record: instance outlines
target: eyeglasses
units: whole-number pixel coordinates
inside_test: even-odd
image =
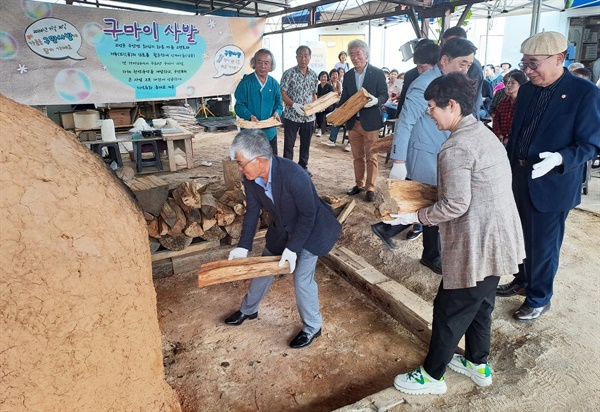
[[[526,62],[521,61],[518,65],[519,69],[522,70],[526,70],[524,69],[529,68],[532,70],[536,70],[540,64],[541,63],[546,60],[550,59],[554,55],[551,55],[546,58],[541,60],[538,62],[534,61]]]
[[[258,158],[258,156],[250,160],[243,164],[237,161],[236,162],[238,166],[241,170],[244,170],[246,166]]]
[[[425,111],[426,114],[431,115],[434,109],[438,107],[439,106],[428,106]]]

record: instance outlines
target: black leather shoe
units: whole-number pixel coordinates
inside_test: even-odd
[[[348,196],[349,195],[352,196],[357,194],[361,192],[364,189],[359,188],[358,186],[354,186],[353,188],[346,192]]]
[[[501,297],[508,297],[518,295],[526,296],[526,287],[515,279],[513,281],[507,284],[502,285],[498,285],[496,289],[496,296]]]
[[[441,257],[437,257],[432,261],[427,260],[423,258],[421,258],[420,263],[425,266],[432,270],[435,274],[442,275],[441,259]]]
[[[370,190],[366,192],[366,200],[369,202],[374,202],[375,200],[375,192]]]
[[[537,308],[533,308],[529,307],[524,304],[518,309],[513,314],[513,318],[518,321],[532,321],[537,319],[550,309],[551,305],[550,301],[547,305]]]
[[[302,331],[290,342],[290,347],[296,349],[305,347],[310,345],[313,341],[313,340],[321,335],[321,329],[319,329],[316,333],[311,336],[309,336],[306,332]]]
[[[391,236],[387,235],[385,229],[385,224],[381,222],[371,225],[372,230],[377,237],[379,237],[388,248],[388,249],[392,250],[396,248],[396,246]]]
[[[248,315],[243,314],[241,311],[237,311],[225,319],[225,323],[229,325],[233,325],[237,326],[242,324],[246,319],[256,319],[258,315],[258,312]]]

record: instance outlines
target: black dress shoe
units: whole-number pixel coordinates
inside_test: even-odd
[[[432,261],[422,258],[420,259],[420,263],[425,266],[432,270],[435,274],[442,275],[441,257],[437,257]]]
[[[502,285],[498,285],[496,289],[496,296],[501,297],[508,297],[518,295],[526,296],[526,289],[524,285],[515,279],[513,281],[507,284]]]
[[[406,238],[406,240],[410,241],[418,239],[422,234],[423,233],[421,229],[421,231],[415,231],[411,230],[407,233]]]
[[[380,238],[388,248],[388,249],[392,250],[396,248],[396,246],[391,236],[387,235],[386,231],[386,227],[384,223],[380,222],[375,224],[371,225],[372,230],[376,236]]]
[[[518,309],[513,314],[513,318],[518,321],[530,321],[538,319],[543,314],[549,310],[551,306],[550,301],[547,305],[537,308],[532,308],[524,304]]]
[[[346,192],[348,196],[349,195],[352,196],[357,194],[361,192],[364,189],[359,188],[358,186],[354,186],[353,188]]]
[[[375,192],[370,190],[366,192],[366,200],[369,202],[374,202],[375,200]]]
[[[258,312],[248,315],[243,314],[241,311],[237,311],[225,319],[225,323],[229,325],[233,325],[237,326],[242,324],[246,319],[256,319],[258,315]]]
[[[302,331],[290,342],[290,347],[296,349],[305,347],[310,345],[313,341],[313,340],[321,335],[321,329],[319,329],[316,333],[311,336],[309,336],[306,332]]]

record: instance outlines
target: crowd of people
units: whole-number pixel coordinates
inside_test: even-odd
[[[370,147],[379,138],[386,114],[395,118],[389,178],[415,181],[437,186],[438,202],[411,213],[393,214],[391,220],[372,224],[372,230],[390,250],[396,247],[393,237],[408,229],[408,239],[422,237],[423,249],[420,263],[442,276],[433,311],[432,337],[424,365],[395,377],[394,387],[409,394],[440,394],[446,392],[445,367],[466,375],[481,387],[493,383],[489,362],[492,315],[496,297],[524,295],[524,301],[511,316],[518,322],[533,322],[549,310],[568,212],[580,202],[584,164],[600,153],[600,88],[591,82],[589,70],[576,64],[565,67],[567,41],[561,33],[548,31],[531,36],[521,44],[522,59],[514,70],[510,63],[482,66],[475,57],[477,49],[459,26],[444,31],[440,45],[425,38],[414,45],[414,68],[403,74],[370,64],[370,47],[362,40],[351,41],[333,70],[317,74],[309,68],[311,49],[301,45],[296,51],[297,65],[284,72],[280,83],[267,74],[276,67],[272,53],[261,48],[250,62],[255,71],[243,77],[235,93],[237,115],[247,120],[282,119],[284,132],[283,159],[277,156],[276,128],[240,131],[229,150],[243,175],[248,205],[239,246],[230,252],[230,259],[246,257],[251,247],[261,207],[273,214],[262,255],[281,255],[280,266],[288,262],[294,275],[297,305],[304,326],[290,344],[293,349],[309,346],[321,333],[322,320],[314,275],[317,258],[331,251],[342,229],[330,208],[318,197],[307,168],[312,134],[325,135],[328,115],[363,87],[369,94],[368,102],[345,123],[353,159],[354,185],[347,193],[351,197],[364,192],[366,202],[376,201],[378,158]],[[258,317],[258,308],[274,277],[254,278],[239,309],[224,321],[234,326]],[[307,116],[301,107],[330,92],[340,93],[340,102],[316,115]],[[463,335],[466,343],[464,355],[453,353]],[[334,147],[339,129],[333,126],[327,144]],[[300,139],[298,164],[292,162],[297,135]],[[510,284],[498,285],[502,275],[515,275]]]

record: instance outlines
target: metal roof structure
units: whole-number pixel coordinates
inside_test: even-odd
[[[304,4],[294,0],[235,0],[231,1],[217,0],[117,0],[122,4],[128,4],[122,8],[142,11],[149,7],[172,11],[185,12],[200,15],[214,15],[230,17],[262,17],[268,19],[264,35],[368,21],[373,25],[386,25],[409,21],[418,37],[426,33],[426,28],[430,19],[440,19],[441,26],[460,25],[466,19],[490,19],[501,15],[506,16],[532,13],[538,6],[540,11],[562,11],[565,7],[576,8],[595,6],[600,6],[600,0],[320,0]],[[102,0],[64,0],[68,4],[79,3],[88,5],[118,7],[113,4],[102,4]]]

